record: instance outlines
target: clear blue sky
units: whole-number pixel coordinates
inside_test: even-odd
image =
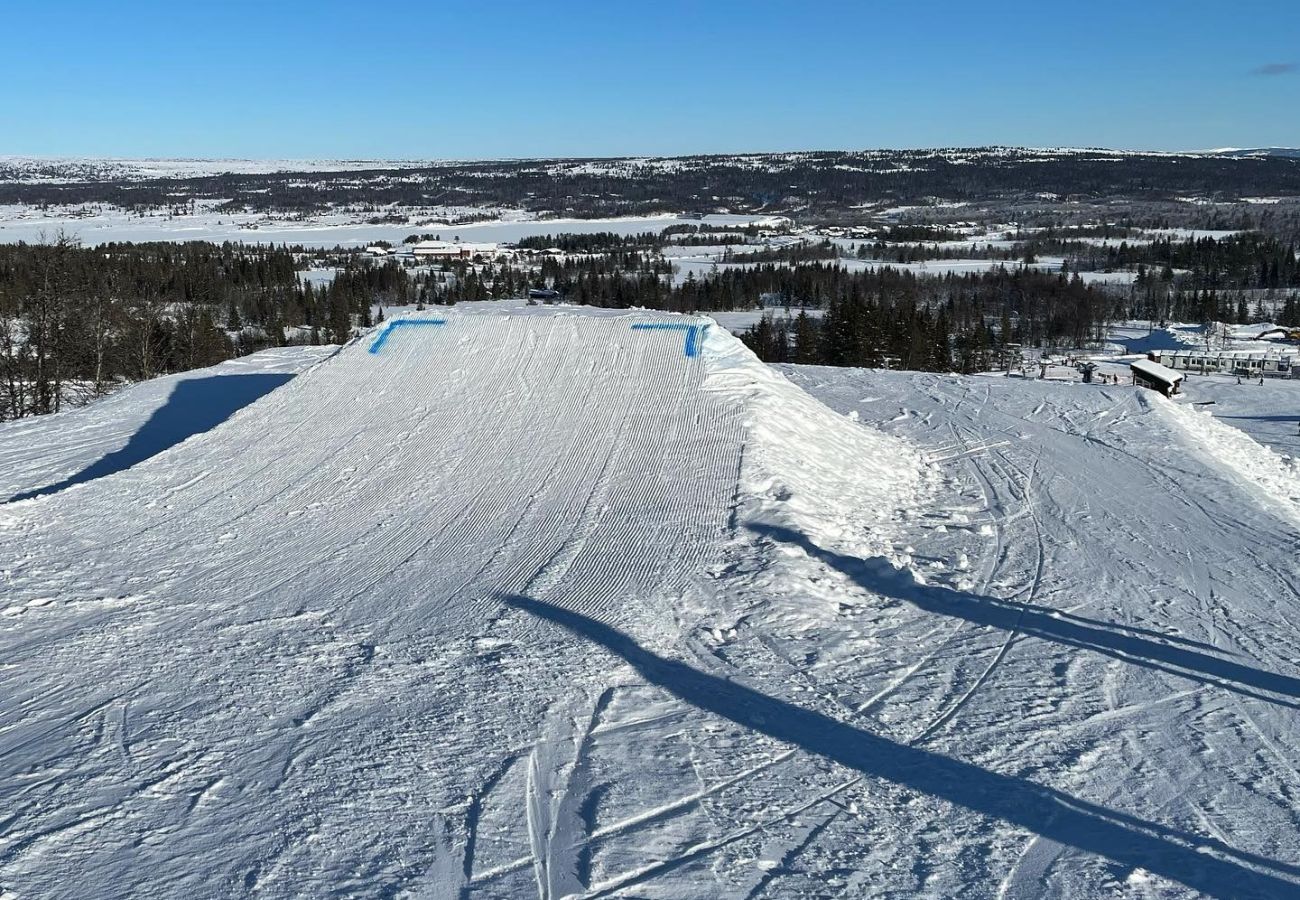
[[[1169,149],[1300,144],[1300,0],[1024,2],[887,2],[608,0],[409,2],[150,0],[19,2],[4,3],[0,79],[0,154],[375,158],[608,155],[997,144]]]

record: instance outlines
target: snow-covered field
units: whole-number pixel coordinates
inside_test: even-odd
[[[5,496],[0,521],[0,892],[9,897],[263,896],[510,897],[1283,897],[1299,892],[1300,642],[1294,619],[1299,492],[1246,435],[1133,388],[762,365],[722,328],[691,316],[467,303],[331,351],[289,352],[143,386],[43,423],[0,426]],[[294,374],[231,399],[238,377]]]
[[[381,240],[396,244],[413,233],[433,233],[445,240],[472,242],[514,242],[525,236],[606,231],[624,235],[658,231],[675,224],[728,226],[773,222],[772,216],[711,214],[700,218],[684,219],[672,214],[603,219],[536,218],[515,210],[452,208],[410,210],[409,221],[401,224],[369,224],[366,220],[376,213],[330,212],[303,218],[275,218],[259,213],[220,212],[209,205],[193,212],[173,215],[162,211],[141,216],[103,205],[40,209],[16,205],[0,205],[0,243],[40,242],[63,232],[90,246],[112,242],[197,241],[300,245],[306,247],[363,247]],[[454,215],[470,212],[489,212],[501,219],[461,225],[445,225],[427,222],[430,215]]]
[[[872,806],[868,814],[883,837],[906,834],[907,846],[880,852],[915,880],[886,876],[887,893],[941,896],[1293,896],[1297,894],[1300,767],[1294,749],[1300,734],[1300,640],[1294,615],[1298,594],[1295,550],[1300,537],[1300,478],[1261,480],[1251,470],[1276,474],[1275,459],[1240,433],[1227,441],[1208,417],[1137,389],[1001,379],[784,367],[794,382],[837,408],[932,450],[949,482],[940,500],[914,523],[914,564],[931,586],[894,585],[854,559],[800,542],[826,569],[829,596],[858,588],[876,639],[859,687],[836,674],[823,683],[849,695],[848,706],[894,722],[895,732],[927,748],[1065,793],[1070,809],[1086,813],[1054,832],[938,812],[928,798]],[[793,659],[812,642],[798,641],[783,649]],[[1016,789],[988,784],[983,797]],[[1081,832],[1097,841],[1085,849]]]

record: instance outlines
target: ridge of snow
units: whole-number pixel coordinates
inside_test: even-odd
[[[745,423],[750,439],[746,446],[740,484],[748,499],[745,517],[795,529],[820,543],[863,556],[892,556],[887,529],[905,510],[917,508],[934,483],[919,451],[908,443],[836,412],[770,367],[760,362],[744,344],[721,328],[711,328],[706,336],[704,350],[711,372],[705,388],[727,394],[743,403],[747,411]]]
[[[1258,442],[1248,434],[1213,417],[1208,411],[1202,412],[1178,403],[1142,393],[1140,401],[1157,409],[1160,415],[1177,427],[1186,440],[1200,453],[1231,473],[1268,507],[1273,509],[1300,525],[1300,461],[1281,454]]]

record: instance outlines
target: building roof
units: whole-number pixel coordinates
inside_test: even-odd
[[[1145,359],[1140,359],[1130,363],[1130,368],[1135,372],[1170,385],[1176,384],[1184,378],[1183,374],[1161,364]]]
[[[1160,351],[1162,356],[1182,357],[1186,356],[1222,359],[1287,359],[1295,355],[1294,351],[1289,352],[1285,350],[1272,348],[1257,350],[1221,350],[1207,351],[1191,347]]]
[[[445,253],[461,254],[494,253],[498,251],[499,245],[495,243],[469,242],[452,242],[437,240],[425,240],[412,245],[412,250],[417,253],[430,253],[434,254]]]

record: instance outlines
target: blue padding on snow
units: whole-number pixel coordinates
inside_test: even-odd
[[[441,326],[447,324],[445,319],[427,319],[399,320],[389,321],[379,333],[369,348],[369,352],[373,354],[379,353],[393,331],[400,327],[423,326]]]
[[[705,324],[692,326],[689,330],[687,335],[685,347],[685,355],[690,358],[699,356],[700,348],[700,344],[706,331],[709,326]]]
[[[698,356],[700,339],[707,328],[707,324],[703,325],[665,322],[638,322],[631,325],[633,330],[661,330],[682,331],[686,333],[684,352],[686,357],[693,358]]]

